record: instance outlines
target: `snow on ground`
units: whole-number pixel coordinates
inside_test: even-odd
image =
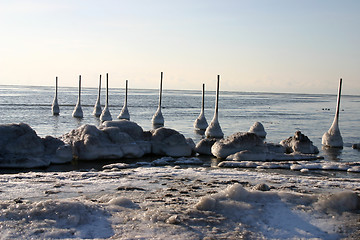
[[[125,239],[335,239],[344,238],[355,239],[360,237],[359,208],[360,178],[344,178],[312,175],[282,170],[269,172],[265,169],[238,169],[199,167],[161,166],[148,166],[144,163],[136,167],[128,168],[123,164],[108,166],[101,171],[96,170],[63,172],[32,172],[0,175],[0,239],[28,239],[32,238],[47,239],[65,238],[92,239],[98,238]]]

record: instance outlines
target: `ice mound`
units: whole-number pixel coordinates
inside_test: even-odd
[[[110,205],[119,206],[127,208],[136,208],[140,207],[131,200],[131,199],[124,197],[117,197],[112,199],[107,203]]]
[[[320,198],[317,204],[318,209],[327,210],[338,212],[351,211],[359,210],[360,208],[360,198],[356,193],[349,191],[344,191],[346,192],[341,192]]]
[[[241,151],[234,154],[232,154],[226,157],[227,160],[240,161],[265,161],[267,156],[266,152],[253,151],[249,150],[243,150],[245,151]]]
[[[318,154],[319,152],[318,148],[317,147],[313,145],[312,141],[306,136],[299,131],[296,131],[294,136],[284,140],[279,143],[284,146],[286,148],[286,152],[288,153],[297,152],[305,154]]]
[[[224,137],[224,135],[220,126],[218,119],[218,115],[219,114],[215,113],[213,118],[208,127],[206,128],[205,135],[208,138],[216,138],[220,139]]]
[[[206,138],[201,140],[196,144],[195,148],[195,152],[196,152],[203,155],[212,155],[211,150],[212,147],[217,140],[215,139],[217,138]]]
[[[23,239],[23,233],[31,229],[32,235],[40,239],[73,238],[91,239],[96,238],[110,238],[114,233],[111,226],[111,223],[108,219],[110,215],[104,210],[90,202],[82,202],[74,200],[47,200],[38,202],[30,203],[26,202],[22,203],[8,203],[7,206],[0,209],[2,220],[9,227],[16,229],[16,231],[12,231],[7,237],[13,239]]]
[[[0,125],[0,167],[19,168],[27,168],[42,167],[50,165],[52,163],[61,163],[70,162],[72,159],[70,147],[64,144],[61,140],[50,137],[47,137],[43,139],[39,137],[36,133],[29,125],[22,123],[18,124],[12,124]]]
[[[153,114],[152,123],[154,127],[160,127],[164,126],[164,118],[161,111],[161,107],[158,107],[158,108],[154,115]]]
[[[225,158],[232,154],[246,150],[250,150],[254,152],[266,152],[266,145],[264,144],[262,139],[253,133],[247,133],[239,132],[234,134],[233,134],[226,138],[227,139],[222,139],[214,143],[211,149],[211,153],[215,156],[219,158]]]
[[[202,130],[206,130],[206,129],[208,126],[208,124],[204,114],[203,109],[200,114],[196,120],[195,120],[194,124],[194,128],[197,129]]]
[[[175,130],[167,128],[162,127],[152,131],[151,143],[152,145],[152,153],[158,155],[164,155],[173,157],[190,156],[192,153],[192,146],[188,142],[184,136]]]
[[[263,138],[265,138],[267,133],[266,132],[263,125],[259,122],[256,122],[250,127],[249,132],[254,133],[260,137]]]
[[[142,156],[146,153],[142,149],[128,133],[122,131],[117,127],[110,127],[102,126],[100,129],[92,125],[84,125],[62,136],[63,141],[69,144],[73,147],[73,153],[75,158],[82,160],[110,159],[127,157],[125,158],[137,158]]]
[[[118,120],[116,121],[105,121],[98,127],[91,125],[84,125],[62,136],[63,141],[72,146],[74,157],[81,160],[111,159],[128,158],[139,158],[147,154],[163,155],[175,157],[190,156],[195,145],[191,139],[187,139],[181,134],[175,130],[166,128],[161,128],[148,132],[144,132],[142,128],[136,123],[126,120]]]

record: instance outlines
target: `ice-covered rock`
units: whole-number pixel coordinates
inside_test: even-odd
[[[212,155],[211,150],[212,147],[217,140],[216,138],[206,138],[201,140],[196,144],[195,148],[195,152],[196,152],[203,155]]]
[[[297,152],[305,154],[318,154],[319,152],[318,148],[317,147],[313,145],[312,141],[306,136],[299,131],[296,131],[294,135],[294,136],[288,138],[280,142],[280,144],[286,148],[287,153]]]
[[[265,161],[267,155],[265,151],[260,151],[242,150],[244,151],[237,152],[226,157],[226,160],[243,161]]]
[[[219,158],[225,158],[232,154],[246,150],[250,150],[256,152],[262,153],[267,151],[266,145],[264,144],[262,139],[253,133],[247,133],[240,132],[233,134],[226,138],[227,139],[222,139],[214,143],[211,149],[211,153],[215,156]]]
[[[41,139],[29,125],[22,123],[18,124],[12,124],[0,125],[0,167],[17,168],[27,168],[42,167],[50,165],[52,163],[63,163],[72,161],[71,149],[58,139],[55,139],[51,137],[46,137],[45,139]]]
[[[152,153],[158,155],[164,155],[173,157],[190,156],[192,153],[192,147],[188,143],[188,142],[184,136],[175,130],[167,128],[162,127],[152,131],[151,143],[152,145]]]
[[[70,145],[64,143],[64,142],[57,138],[55,138],[51,136],[46,136],[46,137],[42,139],[44,146],[44,157],[50,160],[51,163],[57,164],[61,164],[71,162],[72,158],[72,149]]]
[[[150,143],[151,137],[151,133],[149,133],[150,137],[146,137],[146,133],[144,133],[144,132],[141,126],[140,126],[136,123],[128,120],[122,119],[123,120],[110,121],[106,121],[102,123],[98,128],[103,129],[109,127],[115,127],[119,129],[119,131],[126,133],[133,138],[136,143],[144,152],[144,154],[148,154],[151,153],[151,141]]]
[[[137,158],[142,156],[146,153],[142,149],[136,142],[132,136],[119,128],[109,124],[102,125],[100,129],[92,125],[84,125],[62,136],[62,139],[67,143],[72,145],[74,157],[83,160],[108,159],[120,158],[124,157],[129,158]]]
[[[267,133],[266,132],[263,125],[259,122],[256,122],[250,127],[249,132],[254,133],[260,137],[263,138],[265,138]]]

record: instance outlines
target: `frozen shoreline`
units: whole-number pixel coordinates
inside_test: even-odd
[[[0,175],[1,189],[0,188],[1,212],[0,230],[4,239],[16,239],[20,237],[33,238],[103,238],[144,239],[152,238],[161,239],[171,238],[184,239],[225,238],[236,239],[242,237],[250,239],[299,238],[311,239],[315,238],[328,239],[337,239],[347,237],[359,238],[359,210],[353,197],[360,192],[360,178],[336,178],[317,176],[282,174],[259,169],[255,171],[234,169],[195,167],[163,166],[161,167],[142,167],[126,169],[113,168],[100,171],[38,172]],[[266,184],[271,191],[253,190],[259,184]],[[336,196],[340,192],[349,192],[351,196],[342,195]]]

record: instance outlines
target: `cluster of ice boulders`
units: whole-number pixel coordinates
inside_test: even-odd
[[[299,131],[295,132],[295,135],[284,140],[277,144],[263,142],[266,135],[265,129],[261,123],[255,122],[248,132],[241,132],[235,133],[223,139],[207,138],[202,140],[196,145],[195,150],[198,154],[212,155],[218,158],[235,161],[262,161],[285,160],[313,159],[315,155],[319,153],[318,147],[314,146],[310,139]]]
[[[32,128],[26,124],[21,123],[19,124],[12,124],[0,125],[0,167],[5,168],[25,168],[42,167],[50,165],[52,163],[64,163],[72,161],[72,151],[70,146],[65,144],[61,140],[48,136],[44,138],[40,138]]]
[[[107,121],[103,123],[98,127],[91,125],[84,125],[62,136],[61,139],[67,144],[72,146],[74,158],[81,160],[110,159],[127,158],[139,158],[147,154],[164,155],[174,157],[189,156],[191,155],[195,144],[192,141],[188,140],[181,134],[175,130],[162,127],[151,131],[144,131],[137,123],[126,120],[120,120],[116,121]]]
[[[147,154],[150,154],[173,157],[184,157],[191,156],[195,147],[195,143],[191,139],[187,139],[181,134],[175,130],[162,127],[151,131],[145,131],[136,123],[126,120],[121,120],[117,121],[106,121],[98,127],[91,125],[84,125],[65,134],[59,138],[48,136],[44,138],[40,138],[32,128],[26,124],[16,124],[0,125],[0,167],[15,168],[23,168],[46,167],[53,163],[65,163],[70,162],[74,159],[85,160],[108,159],[131,158],[139,158]]]

